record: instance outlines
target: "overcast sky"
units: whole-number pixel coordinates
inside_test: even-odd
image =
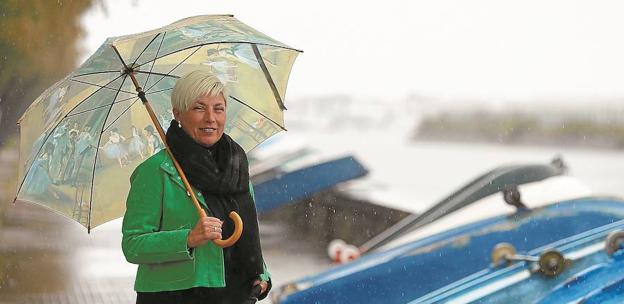
[[[287,93],[287,98],[333,94],[394,99],[402,99],[411,94],[424,94],[447,98],[476,98],[490,101],[561,97],[568,98],[601,98],[624,97],[624,1],[524,0],[505,0],[353,1],[319,0],[313,1],[267,0],[258,1],[214,0],[185,1],[179,0],[141,0],[133,6],[129,0],[111,0],[107,2],[108,17],[98,7],[88,13],[84,20],[87,30],[85,42],[85,58],[101,44],[106,37],[124,35],[159,27],[189,16],[204,14],[234,14],[238,19],[280,41],[304,51],[295,62]]]

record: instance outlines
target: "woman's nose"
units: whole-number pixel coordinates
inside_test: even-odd
[[[208,110],[206,111],[205,112],[204,119],[208,122],[214,122],[215,120],[215,112],[214,114],[213,110]]]

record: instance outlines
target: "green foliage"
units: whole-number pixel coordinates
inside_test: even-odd
[[[15,134],[16,129],[15,124],[20,115],[37,96],[46,88],[67,74],[76,66],[80,51],[77,46],[77,42],[84,33],[79,19],[85,11],[93,5],[98,0],[67,0],[61,1],[23,0],[1,0],[0,5],[0,53],[2,57],[0,61],[0,116],[0,145],[8,137]]]

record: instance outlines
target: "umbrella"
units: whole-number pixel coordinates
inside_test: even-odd
[[[290,71],[299,51],[269,37],[246,25],[230,15],[210,15],[187,18],[158,29],[142,33],[107,39],[102,46],[75,71],[49,88],[38,97],[19,120],[20,141],[19,185],[16,200],[31,202],[47,207],[82,224],[88,230],[123,215],[130,174],[142,161],[166,146],[163,127],[173,118],[170,102],[170,93],[177,79],[192,70],[209,68],[228,88],[228,116],[225,129],[247,152],[272,135],[285,129],[283,116],[285,92]],[[176,166],[199,213],[203,212],[181,170]]]

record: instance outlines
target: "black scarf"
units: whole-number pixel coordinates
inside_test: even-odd
[[[255,279],[263,272],[263,262],[259,238],[259,232],[255,205],[249,190],[249,174],[247,156],[243,149],[228,134],[223,134],[220,140],[212,146],[207,148],[199,144],[184,131],[175,120],[172,120],[166,134],[166,140],[173,154],[184,171],[191,185],[201,191],[211,214],[224,220],[223,237],[229,237],[233,231],[233,225],[230,219],[224,219],[231,211],[235,211],[241,216],[244,226],[242,236],[234,246],[225,249],[225,254],[229,256],[236,273],[230,273],[234,275],[244,274],[245,279]]]

